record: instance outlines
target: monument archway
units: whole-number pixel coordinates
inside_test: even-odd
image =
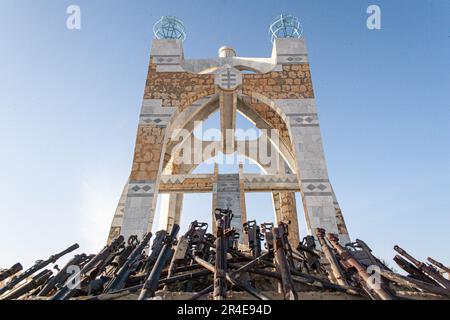
[[[315,228],[322,228],[331,233],[338,233],[342,242],[350,241],[343,217],[330,182],[324,155],[317,111],[304,39],[275,39],[272,58],[253,58],[237,57],[232,48],[221,48],[219,58],[188,60],[184,58],[182,40],[164,39],[153,41],[149,70],[140,119],[132,170],[117,210],[111,230],[110,240],[118,234],[140,236],[152,228],[158,193],[171,193],[167,213],[167,230],[179,220],[180,203],[183,194],[191,190],[213,192],[213,207],[230,207],[235,213],[234,226],[243,240],[242,225],[246,221],[245,210],[245,192],[257,192],[262,190],[272,192],[279,221],[291,221],[291,235],[297,243],[299,239],[296,210],[292,209],[296,191],[301,192],[308,232],[314,235]],[[245,175],[242,171],[233,175],[221,175],[218,171],[211,175],[195,176],[191,173],[197,162],[176,162],[181,155],[191,158],[199,154],[195,148],[185,148],[190,143],[196,142],[200,149],[211,148],[213,156],[220,152],[228,155],[237,152],[265,166],[260,160],[263,155],[258,145],[265,138],[269,146],[266,151],[282,158],[263,175]],[[242,147],[235,138],[236,112],[241,113],[261,130],[276,130],[276,134],[268,133]],[[219,109],[221,141],[197,141],[193,134],[196,122],[202,121]],[[250,154],[257,148],[256,155]],[[253,70],[244,74],[243,70]]]

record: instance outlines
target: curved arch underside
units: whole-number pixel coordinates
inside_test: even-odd
[[[193,171],[200,163],[208,160],[223,152],[221,146],[221,142],[199,141],[194,135],[195,128],[207,119],[219,109],[219,99],[217,94],[210,97],[204,98],[197,103],[197,107],[193,106],[186,108],[180,113],[174,115],[170,125],[169,134],[164,162],[164,173],[188,173]],[[273,167],[274,164],[268,164],[267,158],[277,161],[279,155],[289,168],[289,172],[296,172],[295,167],[295,162],[287,125],[280,115],[268,105],[262,102],[259,102],[245,95],[238,96],[237,111],[241,114],[257,128],[264,131],[263,137],[255,141],[248,141],[244,144],[236,143],[234,152],[257,163],[264,172],[269,172],[274,173],[277,168]],[[203,145],[202,149],[212,149],[212,153],[210,153],[199,162],[181,165],[175,166],[171,165],[180,149],[184,150],[188,150],[194,145]],[[267,155],[260,155],[258,146],[266,142],[262,140],[267,140],[271,144],[266,148],[269,151]]]
[[[191,179],[197,188],[208,188],[212,184],[214,206],[229,206],[228,199],[234,199],[232,204],[237,210],[237,228],[241,228],[246,219],[244,189],[252,185],[265,190],[273,190],[277,221],[286,220],[295,220],[292,226],[292,234],[298,242],[297,214],[293,205],[295,198],[294,192],[300,190],[309,234],[315,234],[315,229],[323,228],[332,233],[340,234],[343,243],[350,240],[340,208],[330,182],[324,154],[306,46],[304,39],[276,39],[271,58],[228,57],[190,60],[185,60],[181,41],[164,39],[153,42],[131,173],[120,203],[120,209],[116,213],[111,230],[110,241],[115,234],[140,236],[152,228],[161,180],[182,186],[181,180]],[[265,175],[254,176],[244,175],[242,170],[234,175],[222,175],[216,171],[213,176],[195,177],[191,173],[202,162],[216,156],[221,153],[228,155],[236,153],[259,164]],[[192,134],[197,126],[217,110],[221,116],[220,126],[222,141],[201,141]],[[242,143],[235,138],[236,116],[239,112],[263,133],[258,139]],[[168,229],[179,220],[182,203],[182,189],[168,197],[166,224]],[[192,145],[201,147],[199,153]],[[201,153],[199,160],[191,159]],[[203,156],[203,149],[210,151]],[[248,69],[252,74],[244,73]]]

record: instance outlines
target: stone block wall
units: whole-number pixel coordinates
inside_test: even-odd
[[[134,159],[131,173],[130,180],[149,180],[156,179],[160,168],[160,161],[163,148],[165,128],[159,128],[154,125],[139,125],[135,149]]]
[[[295,194],[294,192],[273,192],[273,200],[277,223],[282,222],[289,224],[289,234],[288,236],[290,244],[294,246],[295,245],[299,244],[300,240],[297,207],[296,205]]]
[[[214,83],[214,75],[208,74],[202,75],[185,72],[157,72],[155,64],[151,63],[149,69],[144,95],[144,99],[162,99],[162,106],[185,108],[186,107],[203,97],[214,94],[216,90]]]
[[[314,94],[309,64],[293,64],[289,65],[282,65],[282,72],[274,71],[263,74],[244,74],[243,79],[243,93],[250,96],[255,93],[259,93],[270,99],[307,99],[314,98]]]

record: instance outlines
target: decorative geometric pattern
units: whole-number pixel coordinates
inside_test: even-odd
[[[140,124],[152,124],[160,128],[166,128],[169,123],[174,111],[172,108],[165,108],[145,107],[145,109],[144,107],[140,116]],[[165,110],[162,109],[167,109]]]
[[[324,180],[318,179],[316,180],[306,180],[302,181],[303,191],[304,189],[304,194],[307,196],[327,196],[332,195],[332,189],[330,184],[328,180]]]
[[[293,174],[289,174],[291,175],[285,174],[287,175],[244,175],[244,182],[247,183],[298,183],[297,175]]]
[[[211,192],[213,188],[214,175],[185,175],[163,175],[160,180],[159,191],[161,193],[186,192],[194,192],[198,193],[203,192]]]
[[[298,192],[300,187],[299,185],[297,177],[295,174],[276,175],[257,175],[246,174],[244,177],[244,187],[246,191],[251,192],[289,191]]]
[[[298,54],[294,55],[290,54],[288,55],[280,54],[276,57],[278,57],[278,61],[276,61],[280,64],[293,64],[308,63],[308,56],[305,54]]]
[[[304,59],[303,58],[299,56],[293,57],[294,56],[289,56],[289,57],[285,59],[290,62],[297,61],[295,62],[300,62]]]
[[[221,69],[216,75],[215,80],[215,84],[225,90],[233,90],[237,88],[238,86],[242,84],[242,77],[241,73],[237,70],[233,68],[229,68]]]
[[[180,56],[170,55],[166,55],[164,56],[154,56],[154,63],[158,65],[177,65],[181,64],[181,58]]]
[[[289,115],[292,128],[293,127],[308,127],[319,126],[319,122],[318,115],[316,114],[298,114],[296,115]]]
[[[232,183],[227,183],[223,181],[221,185],[221,189],[213,189],[218,185],[213,183],[214,175],[210,174],[195,174],[193,175],[161,175],[159,190],[160,193],[183,192],[215,192],[222,191],[237,192],[238,186]],[[300,190],[300,188],[296,174],[275,175],[244,174],[244,189],[248,192],[262,192],[274,190],[283,191],[291,191],[296,192]]]
[[[157,126],[158,127],[167,127],[168,124],[170,120],[170,116],[164,118],[160,116],[161,117],[150,116],[142,115],[140,119],[140,124],[153,124]]]
[[[328,187],[323,184],[316,185],[310,184],[306,187],[311,191],[315,191],[313,190],[319,189],[321,191],[325,191]]]
[[[153,196],[154,192],[154,181],[130,181],[128,191],[129,189],[128,196],[129,197],[136,197]]]
[[[147,192],[151,190],[153,188],[148,185],[147,185],[142,188],[145,192]]]
[[[161,178],[160,183],[163,184],[181,184],[188,180],[213,179],[213,175],[209,174],[196,174],[192,175],[187,174],[183,175],[162,175]]]

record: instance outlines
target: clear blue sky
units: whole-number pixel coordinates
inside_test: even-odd
[[[363,238],[379,256],[391,260],[395,243],[401,245],[422,259],[430,255],[449,265],[450,219],[450,2],[445,0],[343,1],[294,0],[284,1],[218,1],[210,0],[174,1],[0,0],[0,192],[1,198],[0,267],[7,267],[20,260],[27,265],[78,241],[87,252],[96,251],[103,245],[120,193],[130,171],[138,118],[146,76],[153,23],[163,15],[176,15],[185,21],[189,36],[184,46],[186,58],[214,57],[223,44],[233,45],[241,56],[268,56],[272,53],[267,29],[271,21],[278,13],[291,13],[301,18],[305,29],[330,176],[353,238]],[[194,218],[209,219],[211,196],[186,196],[184,222]],[[270,194],[247,196],[249,216],[262,222],[273,215]],[[69,4],[78,4],[82,11],[82,31],[70,31],[65,27],[66,9]],[[379,4],[382,10],[382,31],[369,31],[366,26],[368,4]]]

